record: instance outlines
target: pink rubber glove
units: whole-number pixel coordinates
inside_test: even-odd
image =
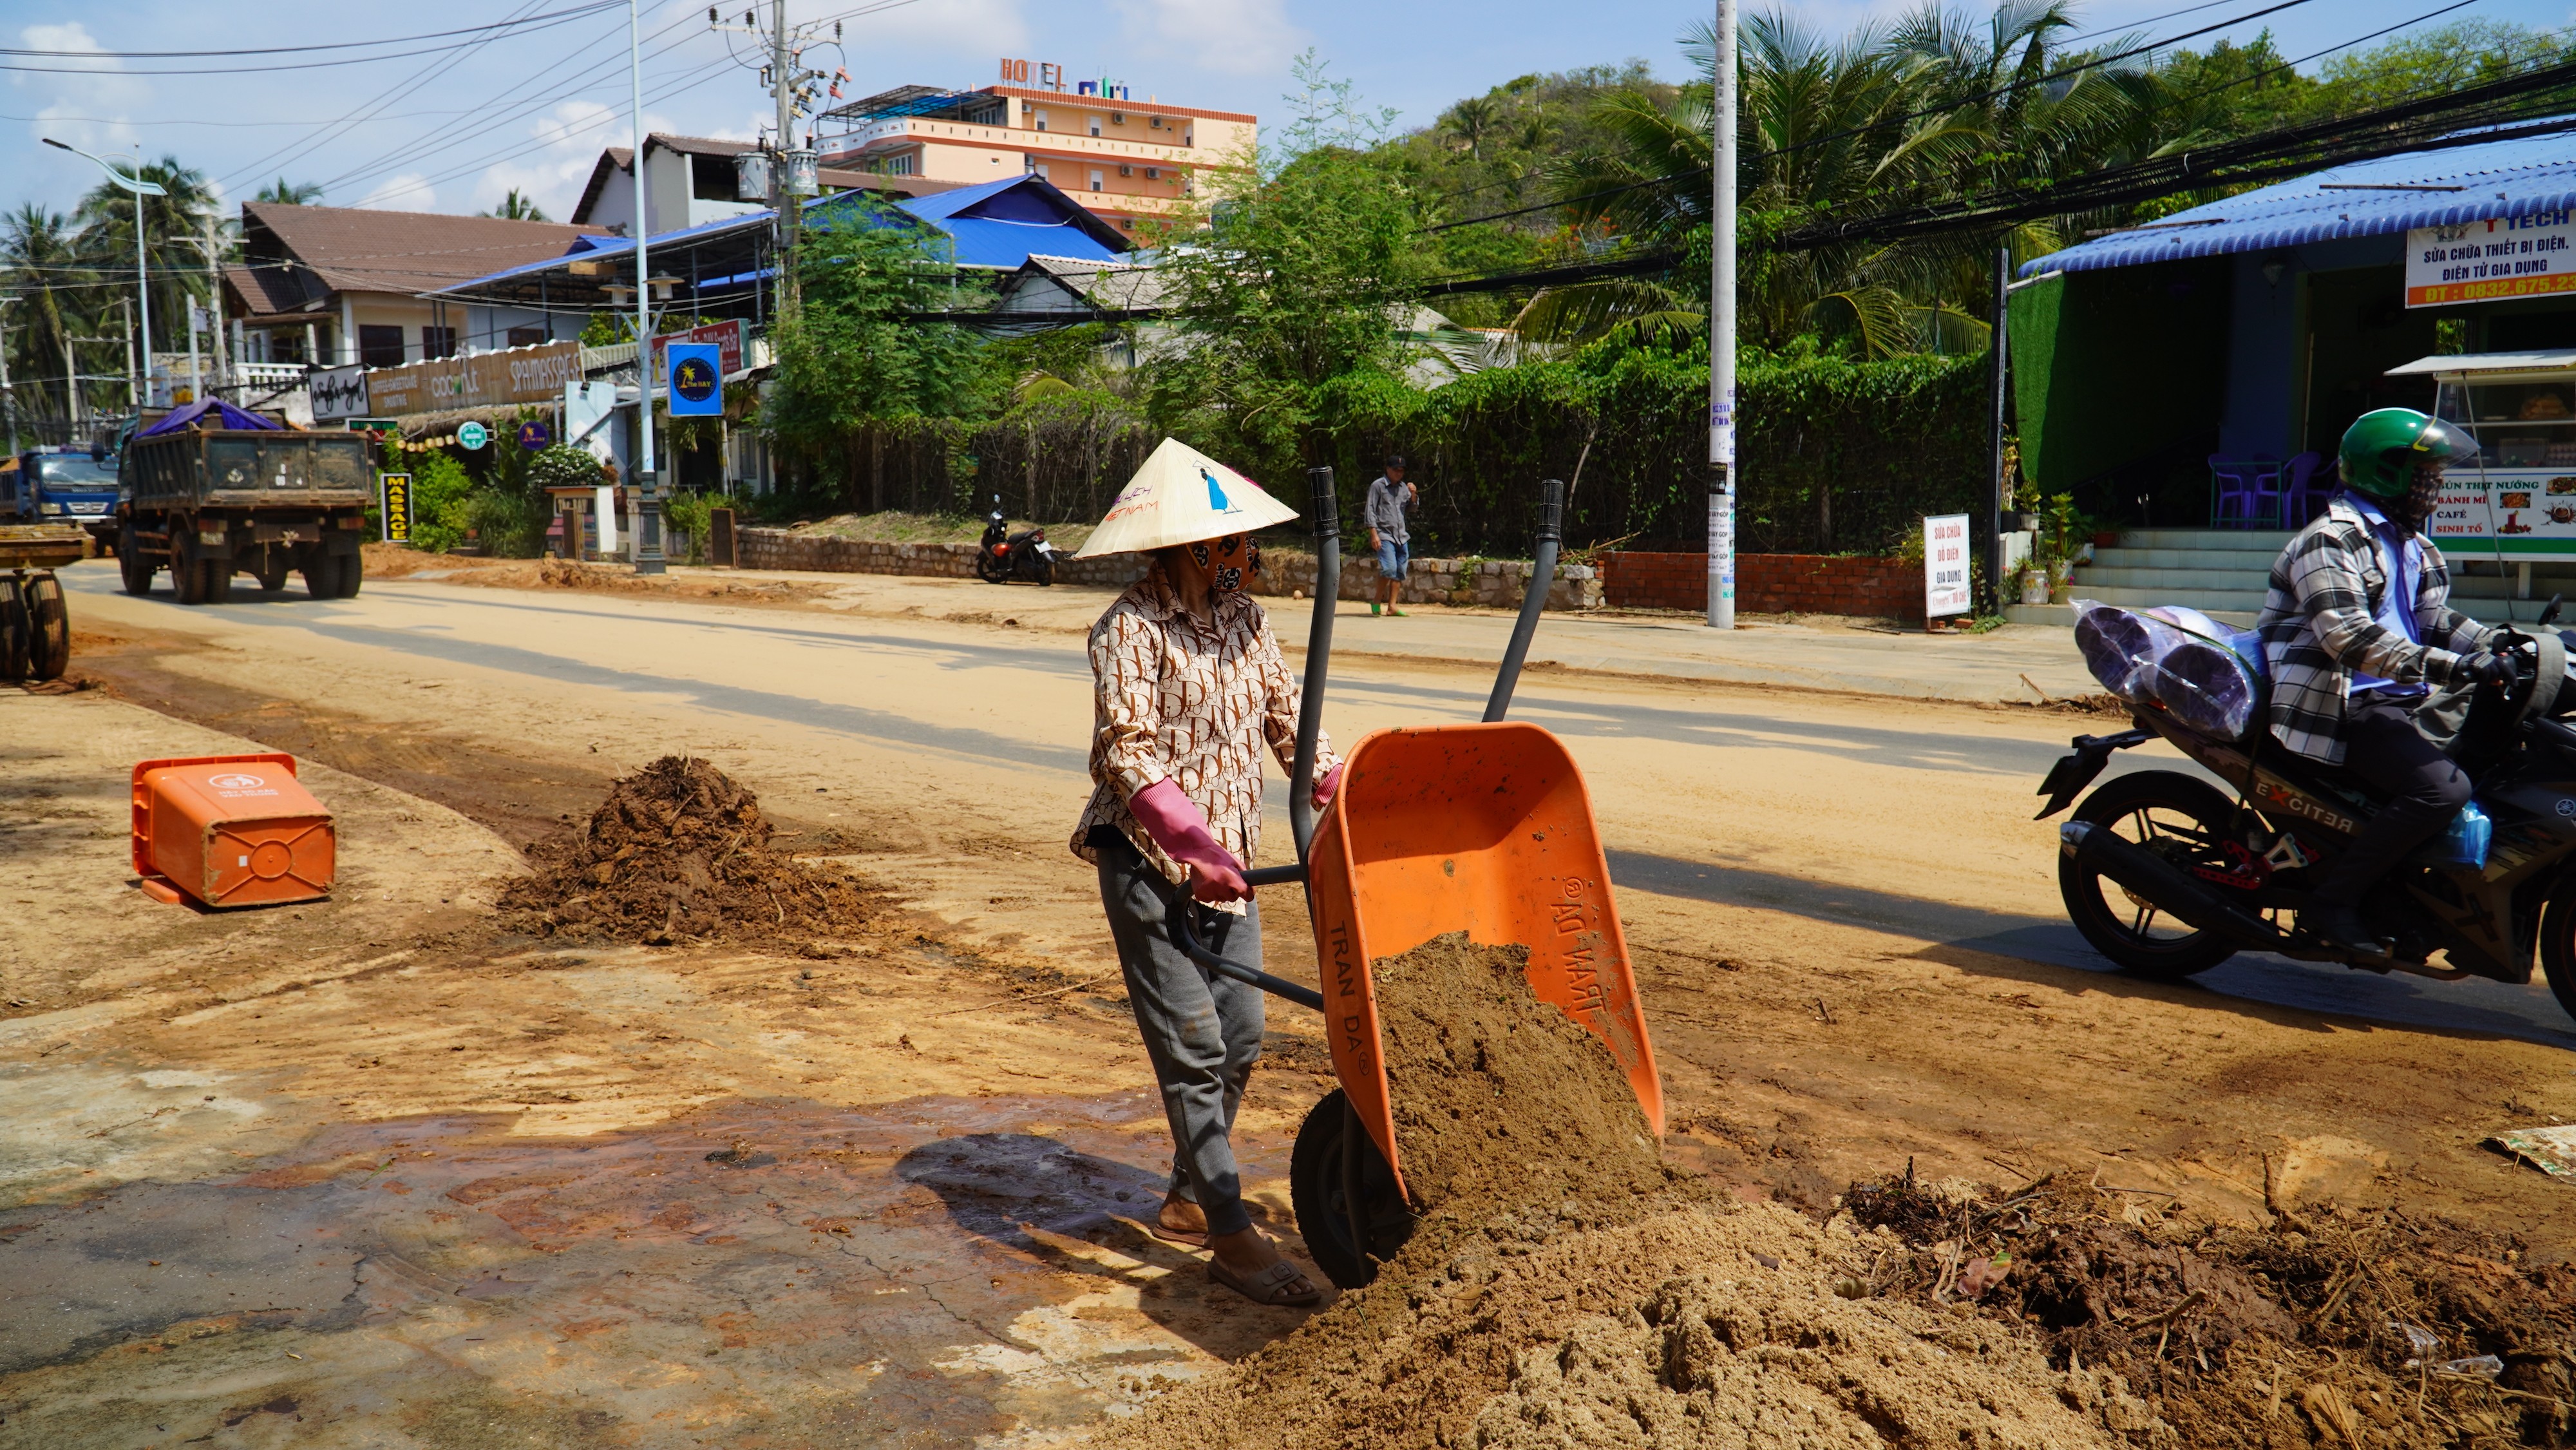
[[[1242,900],[1251,895],[1239,862],[1215,840],[1202,813],[1173,780],[1165,779],[1129,797],[1129,809],[1153,840],[1171,858],[1191,868],[1189,885],[1196,900],[1212,903]]]
[[[1326,807],[1337,791],[1344,769],[1343,765],[1337,763],[1331,771],[1315,784],[1311,794],[1312,803],[1319,810]]]

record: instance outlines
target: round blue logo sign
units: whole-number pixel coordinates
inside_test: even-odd
[[[718,373],[701,358],[687,357],[679,360],[673,368],[671,385],[676,396],[692,403],[703,403],[714,397],[720,385]]]
[[[540,451],[547,447],[551,440],[550,430],[544,421],[532,419],[520,423],[516,436],[519,444],[526,451]]]

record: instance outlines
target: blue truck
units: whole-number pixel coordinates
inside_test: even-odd
[[[114,456],[99,457],[82,447],[41,447],[20,452],[14,469],[0,471],[0,523],[27,525],[41,523],[72,524],[92,533],[112,518],[117,500],[118,464]]]

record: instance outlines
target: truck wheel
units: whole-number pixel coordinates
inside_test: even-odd
[[[300,566],[300,572],[310,598],[317,600],[337,598],[337,572],[336,561],[317,547],[308,552]]]
[[[71,653],[67,606],[59,579],[49,572],[29,580],[23,591],[30,623],[28,676],[43,682],[58,679],[66,672]]]
[[[0,578],[0,680],[14,681],[26,678],[29,662],[30,624],[24,597],[22,580],[15,578]]]
[[[198,586],[202,604],[221,605],[229,602],[235,561],[227,557],[209,557],[199,560],[202,577]]]
[[[183,532],[175,522],[172,527],[171,569],[175,594],[178,602],[186,607],[205,603],[204,584],[204,570],[192,534]]]
[[[363,580],[363,556],[353,553],[338,557],[340,572],[335,597],[343,599],[354,598],[359,594]]]
[[[262,565],[252,571],[255,578],[264,592],[275,594],[285,588],[291,569],[285,561],[280,549],[273,547],[264,552]]]
[[[157,567],[143,552],[134,524],[129,520],[122,526],[116,550],[123,590],[130,595],[140,597],[150,594]]]

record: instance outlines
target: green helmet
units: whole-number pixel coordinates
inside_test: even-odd
[[[2378,499],[2398,499],[2410,492],[2415,464],[2423,461],[2446,462],[2476,454],[2477,445],[2455,428],[2418,411],[2405,408],[2383,408],[2361,415],[2342,436],[2339,452],[2341,478],[2349,488]]]

